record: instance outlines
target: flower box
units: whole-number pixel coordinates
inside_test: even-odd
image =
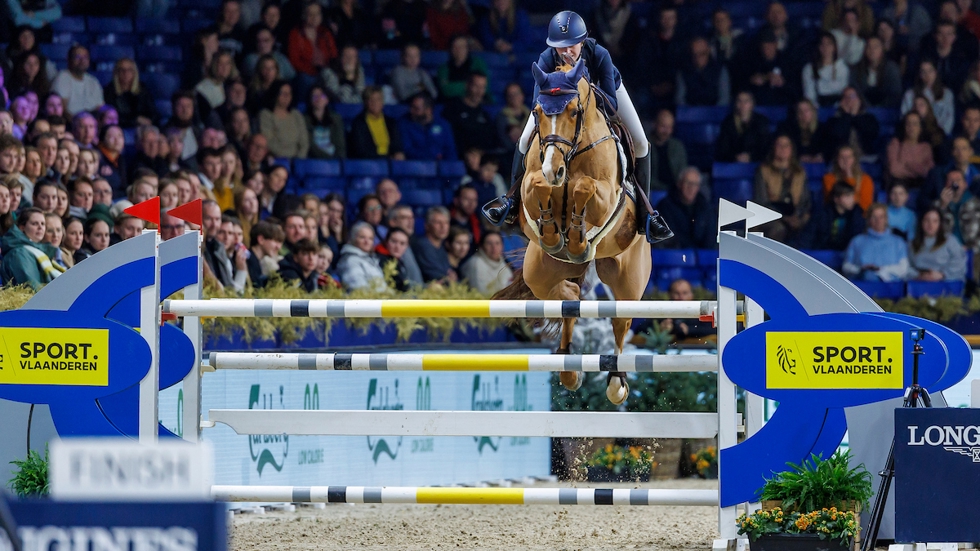
[[[618,472],[601,466],[589,466],[587,469],[587,478],[589,482],[603,482],[618,483],[641,482],[648,482],[650,479],[650,471],[648,470],[642,473],[637,473],[631,470],[626,470]]]
[[[756,541],[750,541],[750,551],[849,551],[853,545],[842,546],[838,540],[822,539],[816,534],[802,533],[804,534],[778,533],[762,535]]]

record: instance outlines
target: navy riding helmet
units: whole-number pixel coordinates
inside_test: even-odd
[[[587,38],[588,34],[586,24],[582,17],[573,11],[562,11],[553,17],[549,24],[547,45],[554,48],[565,47],[569,47],[582,42]]]

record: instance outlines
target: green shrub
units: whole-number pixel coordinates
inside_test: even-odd
[[[41,497],[49,495],[48,462],[48,454],[47,449],[43,457],[35,450],[30,450],[26,459],[10,461],[19,469],[8,484],[15,494],[19,497]]]
[[[850,468],[850,451],[838,452],[826,460],[814,454],[800,464],[787,463],[790,469],[776,474],[767,481],[761,491],[761,500],[782,500],[782,508],[787,511],[796,510],[807,512],[834,507],[841,509],[850,509],[849,503],[854,502],[865,506],[872,495],[872,477],[863,464]]]

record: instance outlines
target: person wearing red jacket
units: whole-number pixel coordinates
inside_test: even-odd
[[[302,23],[290,32],[288,40],[288,56],[289,60],[298,73],[316,78],[322,69],[328,67],[331,61],[339,55],[333,35],[327,27],[323,25],[322,7],[316,3],[311,3],[304,9]]]

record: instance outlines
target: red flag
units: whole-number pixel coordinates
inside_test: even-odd
[[[123,211],[142,220],[153,223],[159,227],[160,223],[160,198],[158,196],[127,208]]]
[[[202,226],[202,199],[198,199],[174,208],[168,211],[167,214],[198,226]]]

